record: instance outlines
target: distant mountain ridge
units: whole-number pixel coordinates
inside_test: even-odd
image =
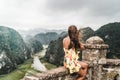
[[[106,42],[105,43],[109,45],[109,50],[107,56],[109,58],[120,58],[120,22],[113,22],[115,23],[110,23],[102,26],[97,30],[96,30],[95,34],[101,37],[102,38],[104,38],[102,39]]]
[[[18,31],[24,39],[25,38],[27,37],[25,36],[32,36],[32,37],[38,34],[42,33],[55,32],[58,34],[62,33],[63,31],[67,31],[65,29],[61,30],[63,29],[58,30],[56,29],[50,29],[52,30],[40,28],[34,28],[36,29],[26,30],[18,30]]]
[[[42,44],[47,45],[52,41],[56,40],[59,36],[56,32],[49,32],[45,33],[42,33],[36,34],[33,38],[36,40],[41,42]]]

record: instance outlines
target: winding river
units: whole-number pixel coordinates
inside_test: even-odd
[[[43,45],[43,49],[44,48],[41,52],[37,53],[33,56],[33,62],[32,67],[36,70],[43,71],[41,72],[47,71],[46,66],[45,68],[44,64],[42,64],[40,60],[39,59],[39,58],[44,56],[46,51],[46,49],[48,46],[47,45]]]

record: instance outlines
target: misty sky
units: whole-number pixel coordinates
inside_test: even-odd
[[[75,24],[78,28],[88,27],[88,26],[95,30],[99,28],[101,26],[108,23],[115,22],[120,22],[120,0],[0,0],[0,25],[10,27],[16,29],[24,29],[26,30],[36,28],[56,29],[67,29],[69,25]]]

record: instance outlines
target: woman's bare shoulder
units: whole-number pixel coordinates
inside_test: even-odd
[[[68,48],[70,44],[70,40],[69,36],[68,36],[64,38],[63,41],[63,46],[64,48]]]
[[[64,38],[63,41],[64,42],[70,42],[70,40],[69,36],[68,36]]]

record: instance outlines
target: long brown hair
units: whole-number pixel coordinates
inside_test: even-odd
[[[79,31],[78,31],[76,26],[74,25],[70,25],[72,26],[69,26],[68,30],[68,34],[70,38],[70,42],[69,49],[71,48],[75,48],[76,49],[80,48],[79,35]]]

